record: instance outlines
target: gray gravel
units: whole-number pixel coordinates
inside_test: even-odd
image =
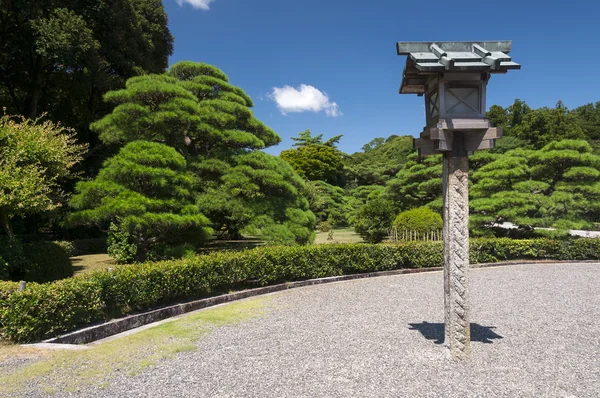
[[[181,354],[135,376],[118,376],[107,389],[79,393],[86,397],[453,397],[600,397],[600,264],[540,264],[478,269],[471,270],[472,321],[473,325],[472,359],[465,363],[454,363],[445,358],[444,347],[437,339],[443,335],[443,305],[442,276],[440,272],[375,278],[301,288],[272,295],[274,308],[266,315],[232,326],[219,327],[198,343],[198,350]]]

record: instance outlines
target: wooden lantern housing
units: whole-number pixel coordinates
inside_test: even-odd
[[[493,148],[495,139],[501,137],[502,129],[493,127],[486,118],[486,87],[491,74],[505,73],[510,69],[520,69],[520,65],[512,61],[507,54],[511,49],[511,40],[497,42],[397,42],[398,55],[408,55],[400,89],[400,94],[415,94],[425,97],[426,126],[418,139],[414,139],[414,146],[419,150],[419,156],[431,155],[453,150],[453,142],[459,131],[464,144],[464,150],[471,152],[475,150]]]

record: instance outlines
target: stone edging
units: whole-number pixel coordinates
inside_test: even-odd
[[[112,320],[102,324],[92,326],[53,338],[45,340],[41,343],[50,344],[85,344],[127,331],[136,328],[155,322],[193,311],[246,298],[300,287],[353,280],[375,277],[442,271],[444,267],[404,269],[337,276],[313,279],[302,281],[291,282],[241,291],[169,306],[150,311]],[[589,262],[598,262],[594,261],[514,261],[508,262],[473,264],[471,268],[477,268],[523,264]]]

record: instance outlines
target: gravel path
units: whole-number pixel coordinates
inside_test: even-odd
[[[471,270],[473,352],[471,361],[456,364],[445,359],[443,344],[443,306],[442,277],[441,272],[375,278],[301,288],[273,295],[273,309],[267,315],[232,326],[220,327],[198,343],[198,350],[181,354],[135,376],[122,375],[106,389],[81,393],[87,397],[439,397],[600,397],[600,264],[537,264]]]

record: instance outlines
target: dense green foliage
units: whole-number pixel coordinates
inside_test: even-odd
[[[6,338],[19,342],[32,341],[56,335],[86,324],[175,301],[210,296],[236,288],[331,276],[407,268],[438,267],[443,265],[442,243],[438,242],[413,242],[399,245],[348,244],[284,247],[263,247],[242,252],[223,252],[179,260],[118,267],[113,272],[103,271],[54,283],[39,285],[31,283],[24,292],[18,292],[15,283],[0,283],[0,325]],[[600,239],[550,240],[475,239],[470,242],[472,263],[522,259],[544,259],[579,260],[600,258]]]
[[[339,187],[328,184],[324,181],[317,180],[307,182],[307,192],[311,211],[316,215],[318,222],[327,222],[332,226],[339,227],[348,225],[348,220],[350,208],[347,198],[343,189]]]
[[[423,157],[419,158],[416,153],[409,155],[407,161],[397,175],[387,183],[384,197],[393,202],[397,210],[402,211],[417,207],[426,206],[440,213],[443,205],[441,174],[442,176],[442,159],[441,155]]]
[[[395,176],[407,160],[408,156],[414,152],[413,145],[413,137],[409,136],[400,136],[392,135],[386,139],[379,137],[364,145],[361,152],[354,153],[346,158],[346,163],[348,170],[348,180],[362,186],[367,185],[382,185],[392,177]]]
[[[184,243],[200,244],[208,238],[213,231],[208,227],[209,222],[195,203],[194,189],[199,183],[196,176],[188,170],[185,158],[173,148],[162,144],[143,141],[135,141],[128,144],[115,156],[107,161],[97,177],[92,181],[78,182],[71,204],[77,211],[71,216],[72,222],[80,222],[95,223],[99,225],[112,222],[122,230],[128,232],[136,246],[136,261],[146,261],[148,250],[159,244],[177,245]],[[123,255],[117,255],[120,261],[127,260]]]
[[[14,239],[0,238],[0,280],[11,280],[15,281],[22,280],[34,282],[48,282],[73,276],[73,269],[70,257],[74,247],[69,242],[62,242],[40,241],[28,243],[23,243]]]
[[[323,181],[331,185],[343,186],[345,182],[344,163],[341,152],[331,146],[320,144],[310,144],[296,148],[285,150],[281,152],[280,157],[289,163],[300,176],[305,179],[311,181]]]
[[[472,175],[473,184],[471,194],[473,198],[471,202],[472,220],[475,225],[482,227],[498,221],[509,221],[522,226],[554,227],[566,229],[594,228],[593,223],[600,221],[600,156],[593,153],[593,149],[586,141],[564,140],[550,143],[539,150],[516,149],[509,152],[475,171]]]
[[[389,234],[394,214],[393,204],[388,200],[381,198],[376,198],[369,201],[357,211],[354,217],[354,229],[367,243],[378,243],[383,241]]]
[[[190,62],[181,62],[172,66],[168,73],[160,75],[147,75],[129,79],[125,89],[107,93],[105,99],[117,105],[112,113],[92,125],[105,143],[119,144],[140,140],[162,143],[183,153],[188,167],[199,180],[193,189],[198,207],[209,219],[218,236],[238,238],[242,233],[257,234],[271,242],[284,243],[308,243],[314,238],[314,216],[305,197],[305,183],[286,162],[259,150],[280,142],[280,137],[255,117],[250,109],[253,105],[251,98],[241,89],[230,84],[226,75],[212,65]]]
[[[554,108],[545,107],[537,109],[532,109],[524,102],[517,99],[511,106],[505,109],[497,105],[491,106],[488,116],[493,124],[498,127],[503,127],[505,136],[517,138],[533,148],[540,149],[551,142],[568,139],[586,139],[585,131],[576,112],[569,112],[560,100]]]
[[[600,101],[595,103],[590,103],[579,107],[573,110],[573,112],[577,117],[581,126],[585,133],[587,138],[596,141],[600,140]]]
[[[108,231],[106,245],[107,243],[106,253],[118,264],[129,264],[134,262],[136,258],[137,246],[131,234],[121,225],[120,220],[118,220],[119,224],[112,222],[110,223]]]
[[[18,0],[20,1],[0,1],[0,104],[7,107],[9,113],[35,118],[46,112],[50,120],[76,129],[80,142],[88,143],[92,149],[90,155],[102,160],[103,151],[95,135],[90,133],[89,124],[111,110],[101,99],[105,92],[122,87],[128,78],[145,73],[161,73],[166,69],[173,47],[173,39],[167,26],[167,17],[161,0],[98,0],[92,1],[70,0]],[[100,166],[100,161],[90,159],[88,166],[94,168]]]
[[[443,227],[443,221],[441,215],[428,208],[420,207],[401,212],[393,221],[392,227],[398,231],[410,231],[418,233],[420,235],[441,230]]]
[[[81,159],[86,147],[75,143],[75,139],[73,133],[49,121],[43,123],[23,118],[15,120],[5,115],[0,118],[0,225],[9,238],[14,239],[10,220],[15,216],[38,213],[54,209],[60,205],[62,198],[59,191],[60,183],[73,175],[73,168]]]

